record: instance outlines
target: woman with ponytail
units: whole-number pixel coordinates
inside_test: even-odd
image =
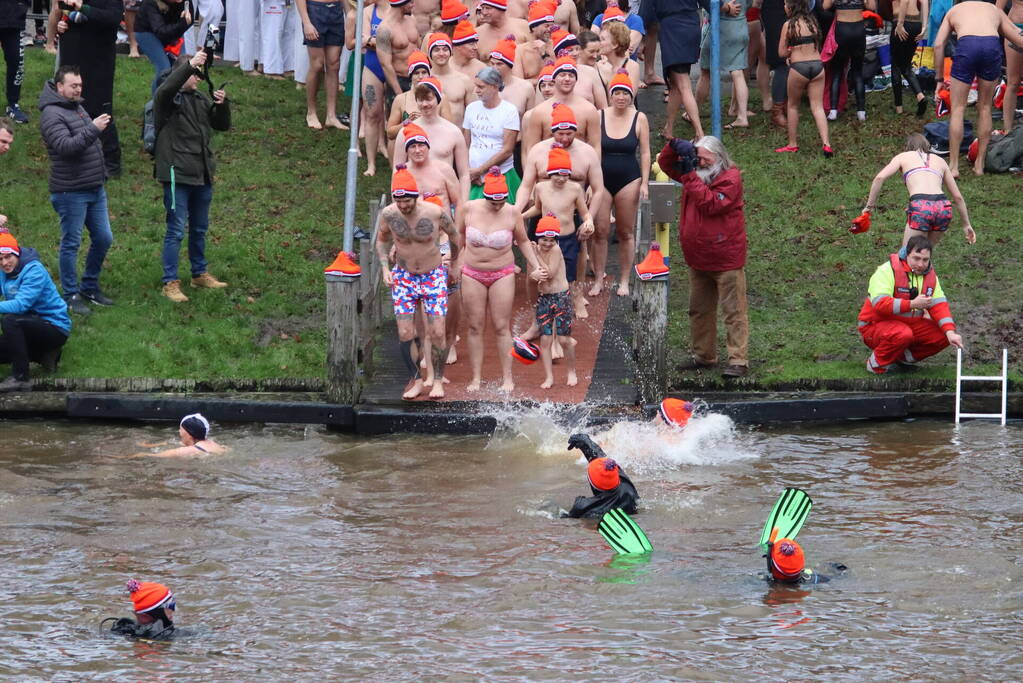
[[[786,55],[789,63],[787,90],[787,118],[788,144],[775,150],[782,153],[798,151],[797,132],[800,100],[807,93],[812,114],[820,136],[824,156],[829,158],[834,154],[830,144],[827,118],[824,112],[823,97],[825,76],[820,51],[823,40],[820,28],[815,16],[808,11],[805,0],[786,0],[785,7],[788,19],[783,26],[778,49],[780,55]]]

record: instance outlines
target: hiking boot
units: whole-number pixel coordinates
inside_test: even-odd
[[[29,122],[29,117],[23,112],[18,104],[8,105],[6,109],[6,115],[15,122],[21,124],[25,124]]]
[[[9,376],[0,383],[0,393],[17,392],[32,391],[32,383],[27,380],[20,380],[12,376]]]
[[[162,294],[173,302],[178,303],[186,302],[190,299],[183,294],[180,287],[180,280],[173,280],[164,284],[162,288]]]
[[[70,296],[67,300],[68,309],[72,313],[80,315],[89,315],[92,311],[91,309],[86,303],[83,297],[78,293],[77,293]]]
[[[738,378],[746,376],[748,373],[748,368],[747,366],[731,364],[727,366],[721,373],[723,378]]]
[[[38,362],[45,371],[51,373],[56,371],[57,366],[62,354],[62,349],[54,349],[43,352],[39,357]]]
[[[115,302],[98,290],[92,291],[82,291],[79,293],[81,297],[94,304],[101,306],[113,306]]]
[[[218,280],[207,272],[191,278],[191,286],[198,288],[224,288],[228,286],[227,283]]]
[[[714,366],[714,363],[707,363],[696,358],[697,357],[692,357],[686,362],[678,365],[677,369],[681,371],[689,371],[706,369]]]

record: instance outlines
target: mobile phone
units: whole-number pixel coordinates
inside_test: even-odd
[[[218,90],[224,90],[228,84],[229,85],[232,81],[228,80],[223,83],[216,89]]]

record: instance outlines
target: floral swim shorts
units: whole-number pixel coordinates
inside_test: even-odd
[[[951,203],[944,194],[931,195],[927,194],[915,194],[910,197],[910,201],[906,211],[907,217],[907,225],[910,229],[927,232],[934,231],[943,232],[947,230],[951,222],[952,216],[952,210]]]
[[[415,312],[417,303],[421,301],[425,315],[436,316],[447,316],[447,272],[445,266],[441,265],[426,273],[413,274],[397,265],[391,271],[393,279],[392,296],[395,316],[412,316]]]

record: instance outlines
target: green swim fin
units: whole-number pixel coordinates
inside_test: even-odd
[[[604,514],[598,526],[598,531],[614,551],[619,554],[640,554],[650,552],[653,548],[642,529],[619,507]]]
[[[812,507],[813,501],[806,492],[798,488],[786,488],[782,493],[775,504],[764,526],[759,542],[762,552],[767,552],[767,544],[773,537],[794,539],[802,527]]]

